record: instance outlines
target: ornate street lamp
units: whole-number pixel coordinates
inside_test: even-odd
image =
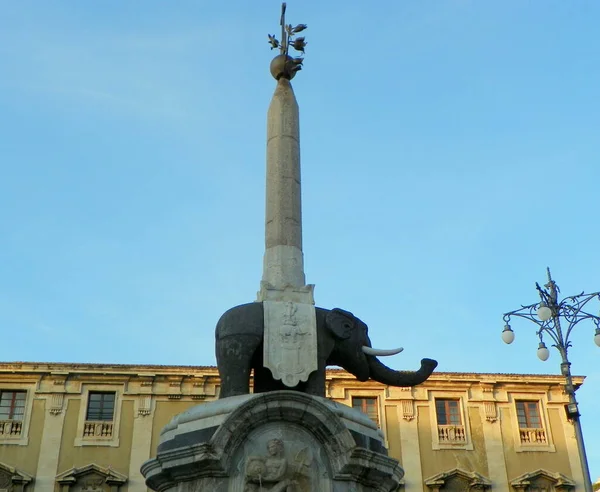
[[[543,361],[549,359],[550,353],[544,342],[544,336],[549,337],[561,355],[561,373],[566,379],[565,388],[569,398],[569,403],[565,407],[568,418],[573,422],[584,478],[585,492],[592,492],[592,487],[579,416],[578,405],[576,400],[568,356],[568,348],[571,347],[570,336],[573,329],[579,322],[588,319],[596,325],[594,343],[600,347],[600,317],[589,313],[588,303],[594,299],[600,300],[600,292],[588,294],[582,293],[578,295],[565,298],[559,302],[558,297],[559,288],[552,279],[549,268],[547,269],[548,281],[543,290],[536,282],[536,287],[540,296],[541,302],[526,306],[514,311],[504,314],[505,325],[502,334],[503,341],[508,344],[512,343],[514,339],[514,334],[509,323],[512,316],[526,319],[535,323],[540,328],[536,331],[540,341],[537,352],[538,357]],[[561,324],[561,320],[565,322],[566,330]]]

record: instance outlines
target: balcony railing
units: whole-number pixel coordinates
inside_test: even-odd
[[[466,434],[464,426],[460,425],[438,425],[438,438],[440,443],[466,443]]]
[[[0,420],[0,437],[16,437],[21,436],[22,430],[22,421],[12,420]]]
[[[113,434],[113,422],[107,421],[84,421],[83,437],[87,439],[108,439],[112,438]]]
[[[522,444],[547,444],[547,439],[546,434],[544,429],[540,428],[519,428],[520,439]]]

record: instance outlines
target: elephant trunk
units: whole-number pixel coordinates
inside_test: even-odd
[[[422,359],[420,369],[416,371],[396,371],[391,369],[382,363],[375,357],[367,356],[370,369],[370,377],[374,380],[390,386],[403,387],[415,386],[424,382],[430,376],[437,365],[437,361],[430,359]]]

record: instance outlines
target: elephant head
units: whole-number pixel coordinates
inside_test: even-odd
[[[426,380],[437,366],[437,361],[430,359],[421,359],[421,368],[416,371],[396,371],[388,367],[379,361],[377,357],[397,354],[403,350],[402,348],[390,350],[381,350],[372,348],[368,333],[368,327],[364,322],[349,312],[338,309],[333,309],[327,313],[325,321],[328,328],[337,340],[336,345],[331,357],[331,364],[340,365],[353,374],[361,381],[372,379],[387,385],[405,387],[418,385]]]

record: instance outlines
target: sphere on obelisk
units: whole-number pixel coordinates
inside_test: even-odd
[[[280,54],[271,60],[270,69],[271,75],[277,80],[283,77],[288,80],[291,80],[301,68],[301,62],[296,60],[302,60],[299,58],[293,58],[288,55]]]

